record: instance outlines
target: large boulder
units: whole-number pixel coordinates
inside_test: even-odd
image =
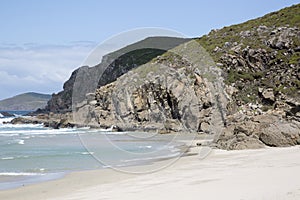
[[[300,144],[300,122],[292,120],[288,120],[274,112],[272,113],[266,113],[263,115],[255,116],[242,121],[238,121],[227,126],[223,133],[219,137],[215,139],[216,146],[220,148],[229,150],[236,149],[261,148],[265,146],[278,147],[282,147],[291,146],[295,145]]]
[[[264,130],[259,136],[260,141],[261,141],[268,146],[280,147],[291,146],[295,145],[300,144],[300,127],[295,124],[291,122],[287,123],[288,122],[282,122],[284,123],[278,122],[278,121],[272,124],[271,124],[267,127]]]

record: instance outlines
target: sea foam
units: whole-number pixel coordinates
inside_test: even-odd
[[[46,175],[42,173],[36,173],[20,172],[0,172],[0,176],[35,176]]]

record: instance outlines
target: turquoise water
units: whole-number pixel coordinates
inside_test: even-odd
[[[0,118],[0,189],[4,189],[16,187],[35,182],[49,180],[62,177],[66,172],[106,168],[109,167],[122,167],[132,165],[136,165],[154,161],[158,159],[178,156],[180,153],[179,149],[165,136],[153,137],[152,135],[144,133],[129,133],[109,132],[85,128],[77,129],[61,129],[57,130],[45,128],[41,125],[18,125],[4,124],[2,122],[12,120],[7,118]]]

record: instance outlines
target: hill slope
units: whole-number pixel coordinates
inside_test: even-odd
[[[271,13],[259,18],[241,24],[235,25],[218,30],[212,30],[209,34],[197,39],[197,40],[210,54],[223,70],[226,77],[226,83],[237,88],[239,92],[233,96],[235,101],[238,105],[252,102],[253,104],[257,101],[264,104],[266,109],[274,108],[275,101],[287,96],[300,100],[300,75],[299,71],[300,53],[300,4],[294,6],[280,10],[281,11]],[[261,98],[263,92],[268,89],[273,94],[275,99],[265,99]]]
[[[29,111],[36,110],[39,108],[43,108],[48,104],[46,103],[51,99],[51,95],[35,93],[31,92],[30,93],[26,93],[15,96],[11,98],[5,99],[0,101],[0,110],[5,110],[24,111]]]

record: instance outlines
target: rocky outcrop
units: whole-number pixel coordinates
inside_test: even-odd
[[[205,78],[201,77],[200,71],[206,66],[194,63],[174,53],[170,53],[167,55],[160,57],[153,61],[134,69],[118,78],[116,81],[101,87],[94,93],[90,93],[86,95],[86,100],[78,104],[74,113],[75,121],[82,122],[94,126],[109,127],[115,124],[123,130],[132,130],[159,131],[163,133],[174,132],[202,132],[212,133],[216,128],[216,124],[211,119],[214,114],[220,125],[224,126],[218,106],[225,107],[216,103],[212,91],[221,96],[222,88],[218,88]],[[185,44],[186,48],[193,44]]]
[[[3,112],[5,111],[1,112],[0,113],[0,118],[3,117],[14,117],[14,115],[7,112]]]
[[[282,147],[300,144],[300,35],[299,22],[294,13],[299,13],[300,5],[291,7],[242,24],[211,31],[208,35],[192,40],[180,40],[165,47],[168,51],[157,51],[156,45],[167,44],[172,38],[151,38],[125,48],[104,57],[102,63],[92,68],[83,67],[74,72],[71,77],[64,85],[64,91],[56,95],[49,102],[45,115],[38,116],[38,121],[55,128],[70,126],[87,126],[108,128],[114,126],[125,131],[157,131],[161,133],[182,132],[191,132],[201,134],[215,134],[214,146],[224,149],[240,149],[259,148],[267,146],[277,146]],[[146,44],[146,48],[135,48]],[[16,124],[21,119],[15,119]]]
[[[257,148],[265,146],[289,146],[299,144],[299,128],[300,76],[299,72],[300,68],[300,56],[299,52],[300,40],[300,25],[293,12],[300,10],[300,4],[267,15],[261,18],[218,30],[214,30],[206,36],[199,38],[199,42],[211,53],[220,68],[223,69],[227,86],[226,91],[230,97],[230,101],[227,107],[227,126],[224,130],[215,140],[216,146],[220,148],[229,149]]]
[[[20,117],[16,117],[18,118],[14,118],[11,122],[7,122],[7,123],[16,124],[39,124],[43,123],[39,120],[35,118],[30,118]]]
[[[250,117],[243,114],[236,114],[237,116],[232,116],[233,120],[240,119],[237,121],[231,121],[222,134],[216,140],[217,147],[230,150],[236,149],[240,149],[259,148],[266,146],[277,147],[283,147],[296,145],[300,144],[300,122],[293,120],[287,120],[283,114],[279,112],[274,111],[264,114]]]
[[[48,103],[45,109],[39,110],[34,114],[54,112],[55,113],[66,113],[72,111],[72,104],[74,103],[83,101],[87,93],[95,92],[95,89],[115,81],[118,77],[139,66],[148,62],[157,56],[163,54],[168,50],[190,40],[189,39],[166,37],[151,37],[133,44],[114,52],[104,56],[101,63],[93,67],[83,66],[75,70],[63,86],[63,91],[52,95],[52,99]],[[75,88],[75,93],[72,92]],[[87,86],[82,88],[81,86]]]
[[[52,98],[49,100],[45,109],[37,110],[36,114],[53,112],[56,113],[62,113],[71,112],[72,110],[72,99],[73,87],[75,80],[76,82],[76,77],[79,71],[81,70],[88,69],[88,67],[82,67],[79,69],[75,69],[77,70],[73,71],[69,79],[64,83],[63,87],[63,91],[60,92],[56,94],[52,94]]]
[[[80,127],[85,126],[80,124],[75,124],[75,123],[72,119],[72,113],[68,113],[60,114],[51,113],[49,114],[41,114],[33,116],[19,117],[14,118],[11,122],[7,122],[7,123],[16,124],[42,124],[46,127],[55,128],[53,129],[65,128]]]

